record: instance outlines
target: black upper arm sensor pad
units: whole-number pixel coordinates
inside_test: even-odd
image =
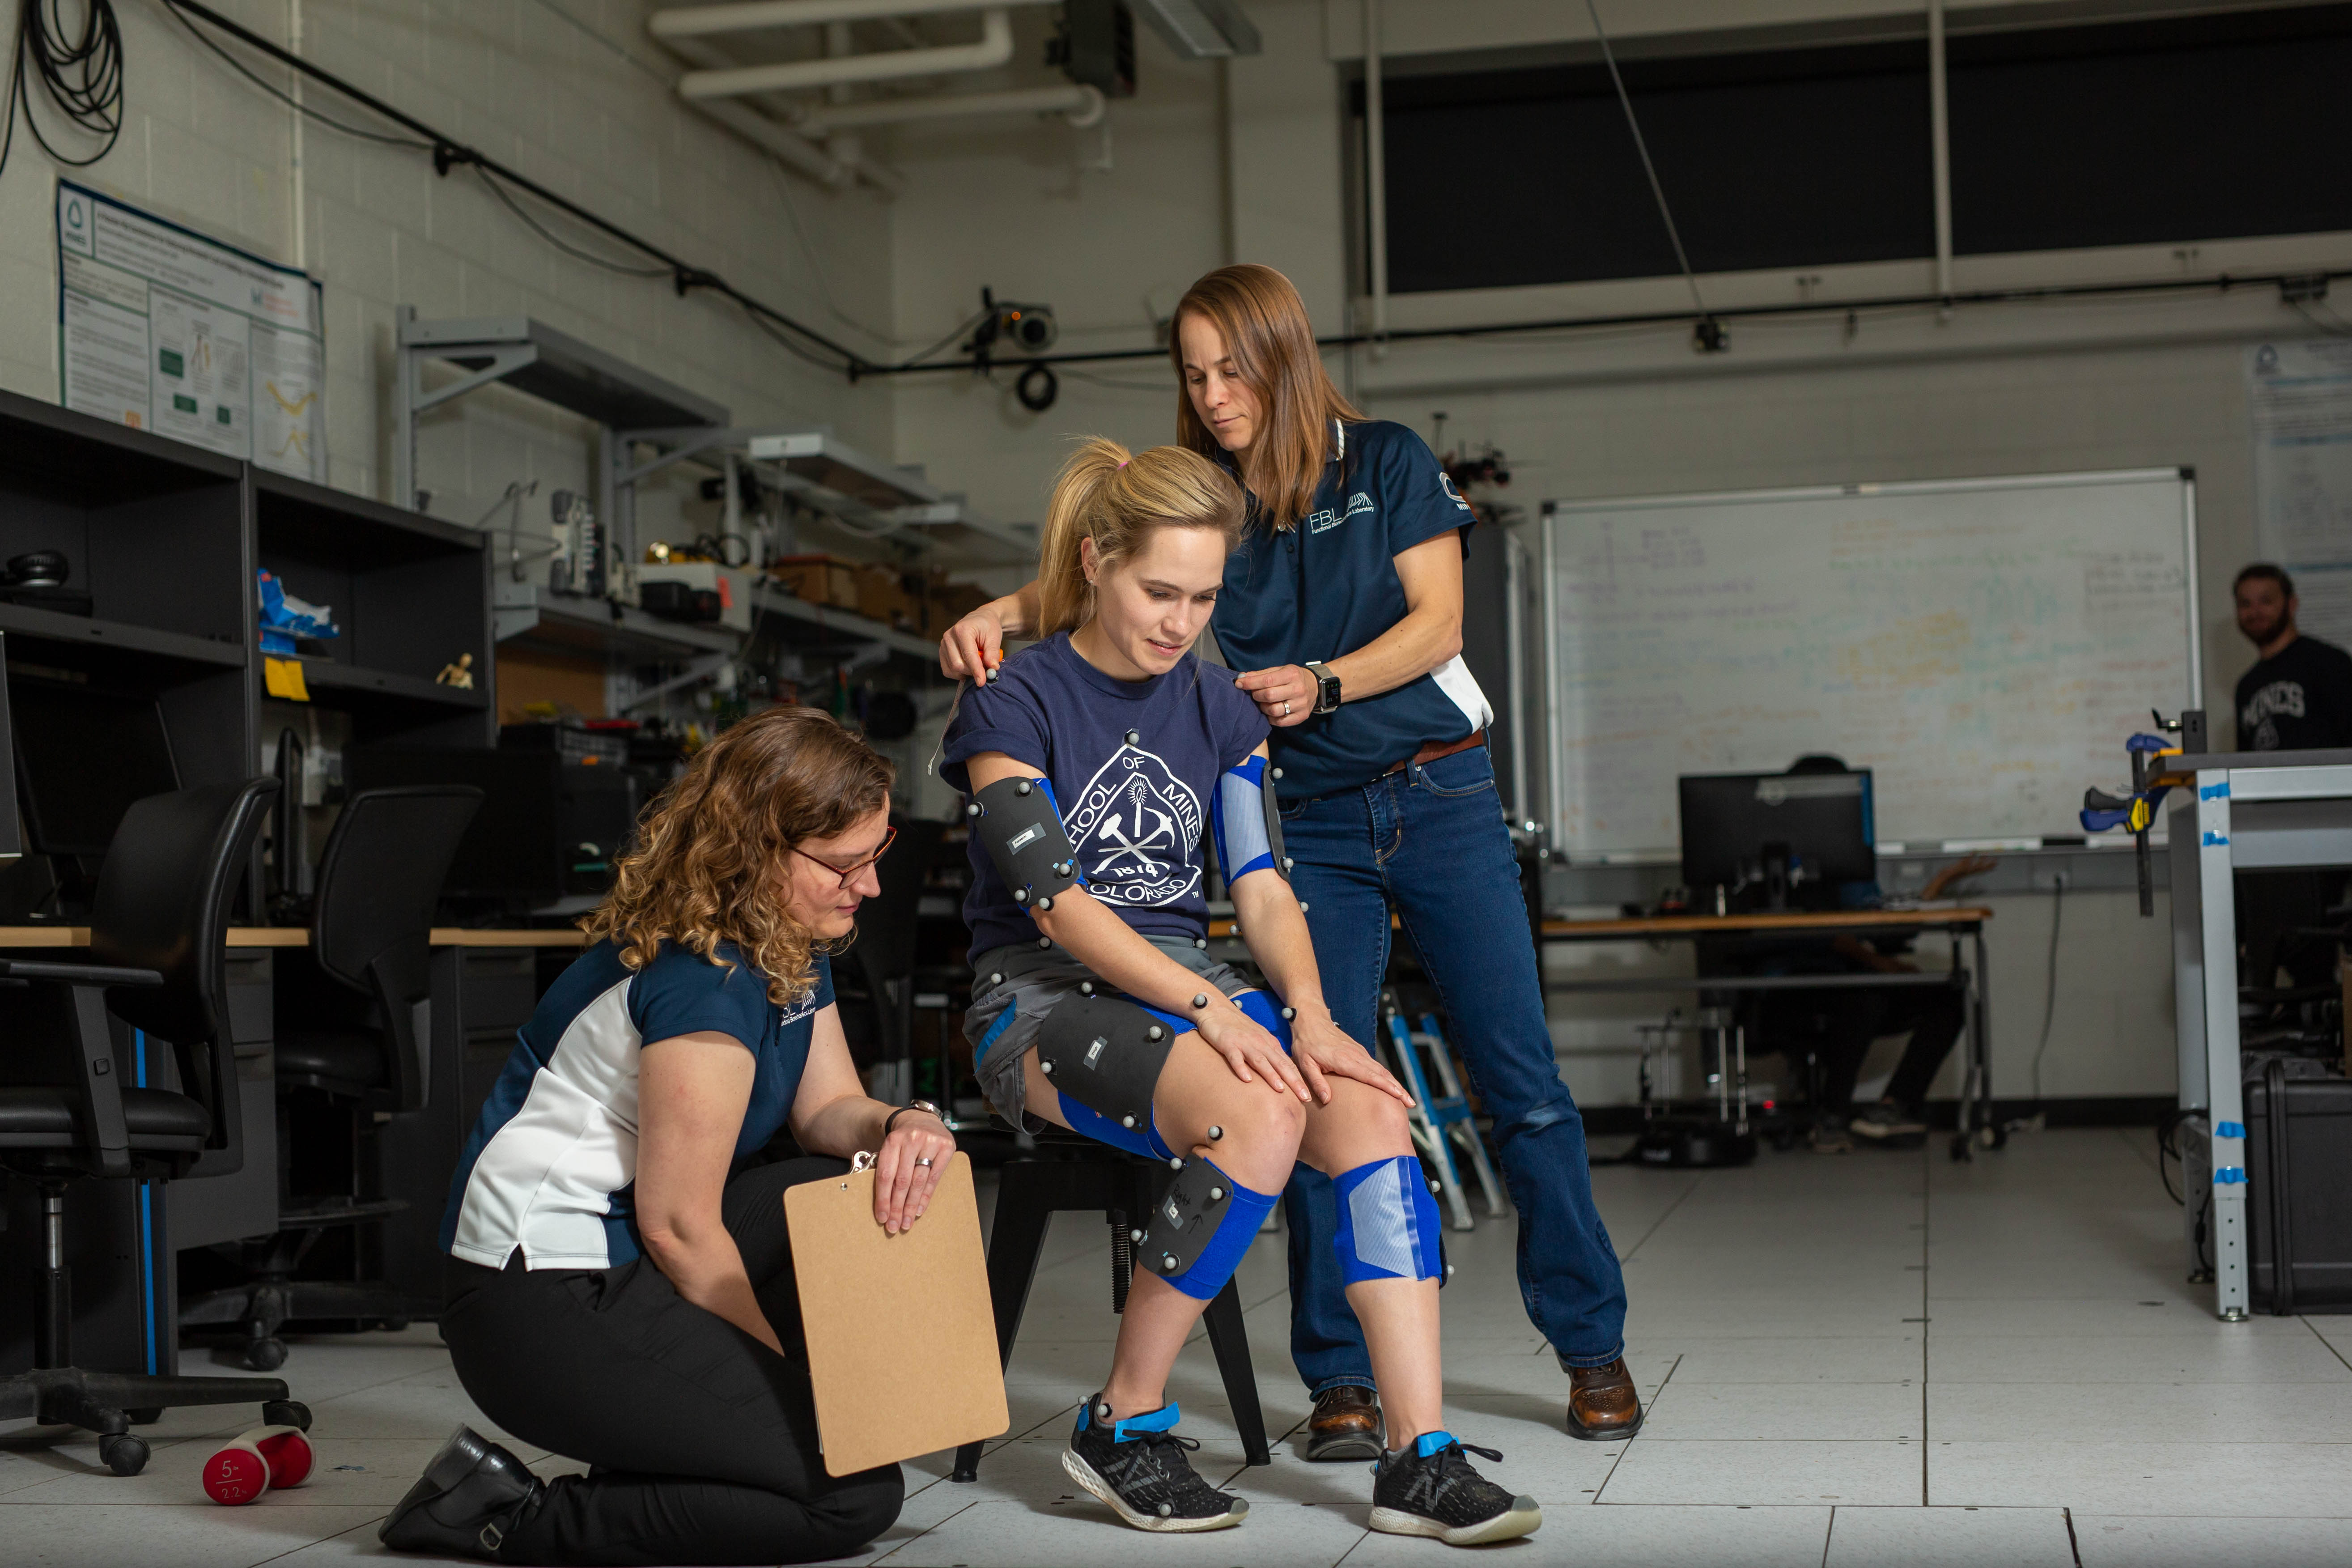
[[[1061,894],[1078,882],[1075,849],[1062,824],[1048,789],[1039,780],[1008,777],[977,791],[968,809],[973,831],[1018,902],[1026,905]]]

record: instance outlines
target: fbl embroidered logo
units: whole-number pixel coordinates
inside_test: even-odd
[[[1309,533],[1318,533],[1340,525],[1357,515],[1376,510],[1375,504],[1366,492],[1356,492],[1349,498],[1344,510],[1326,509],[1309,514],[1307,520]]]

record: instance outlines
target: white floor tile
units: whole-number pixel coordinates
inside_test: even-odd
[[[1905,1506],[1919,1503],[1922,1492],[1921,1446],[1897,1442],[1671,1440],[1643,1435],[1631,1442],[1598,1499],[1601,1503]]]
[[[1881,1441],[1907,1438],[1916,1441],[1923,1436],[1921,1392],[1917,1386],[1895,1384],[1685,1384],[1678,1374],[1662,1391],[1651,1407],[1642,1432],[1645,1439],[1668,1439]]]
[[[2078,1511],[2073,1517],[2082,1568],[2211,1568],[2218,1563],[2260,1563],[2264,1568],[2339,1568],[2352,1561],[2352,1517],[2316,1519],[2176,1517],[2165,1516],[2120,1518]]]
[[[1241,1564],[1308,1567],[1337,1564],[1364,1536],[1368,1506],[1254,1505],[1241,1526],[1197,1534],[1144,1535],[1123,1525],[1102,1503],[1081,1492],[1034,1500],[992,1500],[977,1502],[878,1560],[889,1568],[1095,1568],[1106,1563],[1142,1562],[1200,1568],[1237,1568]]]
[[[2352,1451],[2340,1445],[2046,1441],[2042,1442],[1933,1443],[1928,1446],[1929,1499],[1937,1506],[2068,1507],[2079,1512],[2160,1515],[2191,1501],[2202,1515],[2326,1519],[2347,1512],[2347,1481],[2352,1481]]]
[[[1641,1568],[1821,1568],[1830,1519],[1830,1509],[1639,1506],[1559,1507],[1546,1503],[1544,1526],[1532,1537],[1494,1550],[1516,1568],[1538,1568],[1549,1564],[1583,1568],[1601,1562],[1636,1564]],[[1441,1561],[1432,1542],[1370,1534],[1347,1559],[1346,1568],[1430,1568]]]
[[[2056,1509],[1853,1508],[1840,1506],[1831,1528],[1824,1568],[2073,1568],[2074,1560],[2063,1513]]]
[[[201,1498],[177,1508],[10,1505],[0,1509],[0,1531],[12,1568],[122,1568],[131,1564],[170,1564],[172,1568],[248,1568],[303,1547],[372,1524],[383,1511],[378,1509],[299,1506],[222,1508]]]
[[[2015,1384],[1930,1384],[1927,1392],[1928,1428],[1938,1442],[2101,1442],[2129,1435],[2161,1443],[2246,1445],[2352,1442],[2352,1398],[2342,1383],[2332,1381],[2308,1385],[2246,1385],[2231,1384],[2047,1384],[2027,1393]]]
[[[2077,1336],[2042,1338],[2029,1334],[1972,1335],[1944,1332],[1939,1327],[1927,1349],[1928,1377],[1938,1384],[2140,1383],[2161,1384],[2223,1383],[2233,1384],[2352,1384],[2352,1370],[2325,1343],[2314,1336],[2250,1336],[2228,1333],[2123,1336],[2104,1340]]]
[[[1797,1384],[1918,1383],[1923,1375],[1922,1349],[1916,1326],[1906,1333],[1889,1336],[1807,1339],[1717,1338],[1692,1336],[1663,1341],[1646,1335],[1638,1342],[1641,1353],[1661,1355],[1670,1352],[1675,1384]]]

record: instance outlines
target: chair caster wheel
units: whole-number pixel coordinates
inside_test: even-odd
[[[1980,1147],[1996,1151],[2005,1148],[2009,1141],[2009,1134],[2006,1128],[1998,1124],[1991,1124],[1978,1130],[1976,1136]]]
[[[125,1410],[124,1415],[131,1425],[135,1426],[153,1425],[161,1419],[163,1413],[163,1407],[142,1407]]]
[[[127,1478],[138,1475],[143,1468],[150,1456],[150,1446],[142,1438],[126,1435],[104,1435],[100,1437],[100,1455],[115,1475]]]
[[[1949,1159],[1955,1163],[1966,1163],[1972,1159],[1969,1136],[1964,1133],[1954,1137],[1949,1146]]]
[[[290,1426],[307,1432],[312,1425],[312,1415],[308,1406],[300,1402],[289,1400],[265,1402],[262,1407],[263,1424],[272,1426]]]
[[[248,1342],[243,1360],[248,1369],[257,1372],[271,1372],[282,1366],[288,1356],[287,1348],[281,1340],[272,1337]]]

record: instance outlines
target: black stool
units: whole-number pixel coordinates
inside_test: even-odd
[[[1002,1167],[988,1258],[988,1272],[1002,1363],[1008,1364],[1053,1212],[1069,1210],[1103,1212],[1112,1231],[1112,1309],[1123,1312],[1133,1271],[1132,1218],[1150,1212],[1175,1173],[1166,1163],[1139,1158],[1056,1128],[1036,1138],[1044,1157],[1014,1161]],[[1237,1286],[1230,1279],[1204,1310],[1205,1323],[1249,1466],[1271,1464],[1264,1417],[1255,1385]],[[958,1449],[950,1479],[974,1482],[983,1444],[975,1441]]]

